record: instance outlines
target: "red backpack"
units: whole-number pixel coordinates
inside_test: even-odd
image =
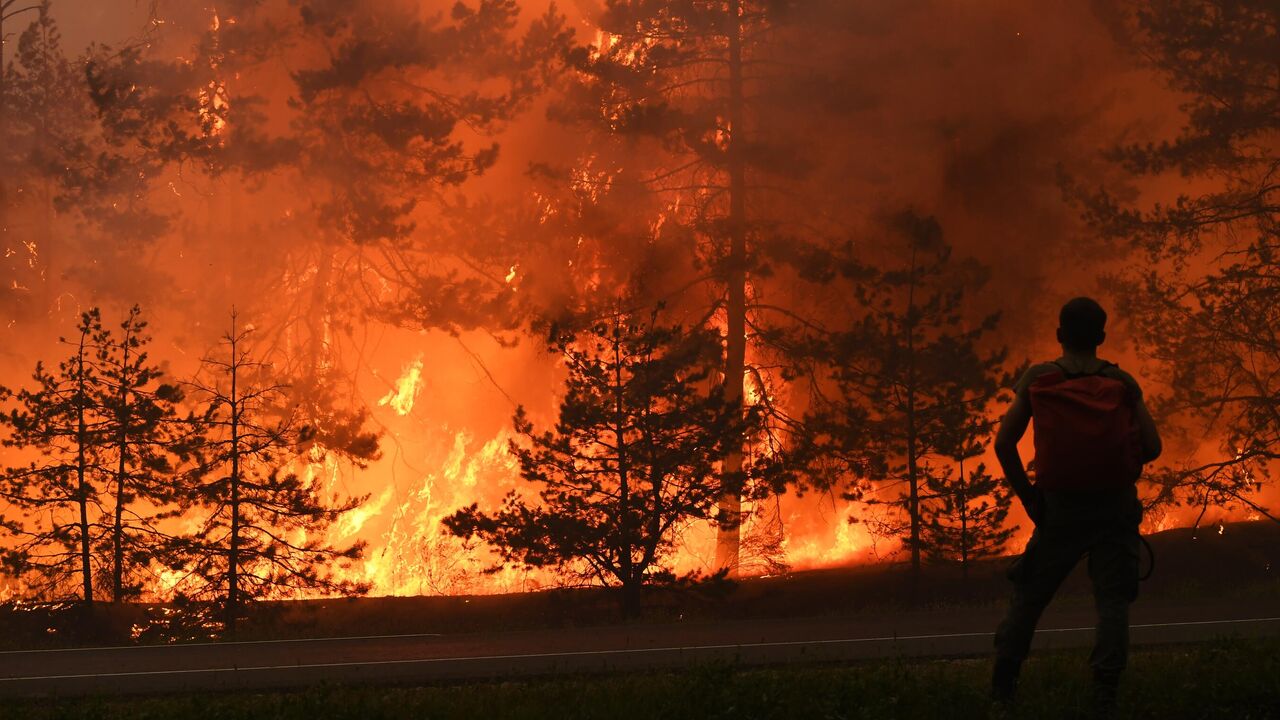
[[[1120,489],[1137,481],[1142,469],[1141,448],[1135,416],[1135,403],[1129,387],[1122,380],[1102,374],[1112,363],[1106,363],[1095,373],[1075,374],[1055,362],[1059,370],[1035,377],[1029,388],[1034,427],[1035,467],[1038,487],[1052,490],[1097,491]]]

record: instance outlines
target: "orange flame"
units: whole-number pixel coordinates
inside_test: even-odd
[[[383,406],[389,406],[400,415],[408,415],[412,410],[417,397],[421,389],[423,363],[420,355],[406,366],[401,376],[387,394],[379,400],[378,405]]]

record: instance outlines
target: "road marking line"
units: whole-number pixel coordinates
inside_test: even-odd
[[[800,641],[780,641],[752,643],[577,651],[438,658],[426,658],[281,665],[181,669],[16,677],[0,678],[0,682],[171,675],[206,673],[232,673],[277,670],[290,670],[390,665],[403,664],[460,663],[480,661],[611,655],[633,655],[662,652],[676,652],[794,646],[803,645],[822,645],[993,636],[993,632],[971,632],[966,633],[936,634]],[[1226,620],[1136,624],[1130,628],[1172,627],[1275,622],[1280,621],[1280,617]],[[1093,627],[1052,628],[1036,631],[1050,633],[1093,631]]]
[[[1280,617],[1270,617],[1266,618],[1253,618],[1226,620],[1192,621],[1165,623],[1131,624],[1130,628],[1170,627],[1221,624],[1272,622],[1280,621]]]
[[[149,650],[199,647],[282,644],[285,643],[306,643],[343,641],[441,637],[443,633],[419,633],[411,634],[356,636],[262,640],[200,642],[201,643],[176,643],[165,645],[97,646],[24,650],[12,650],[0,651],[0,655],[79,652],[94,651]]]

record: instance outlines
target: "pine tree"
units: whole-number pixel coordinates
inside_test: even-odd
[[[103,564],[110,568],[111,598],[115,603],[138,597],[144,589],[144,573],[165,564],[173,536],[162,527],[180,513],[180,503],[188,489],[184,466],[198,437],[192,434],[198,427],[192,417],[180,418],[178,407],[184,397],[179,385],[163,382],[164,372],[151,362],[147,348],[150,340],[139,306],[133,306],[120,326],[118,336],[105,329],[96,334],[97,366],[101,373],[98,405],[102,413],[102,447],[107,475],[101,495],[112,502],[109,519],[103,533],[103,554],[110,559]]]
[[[798,189],[810,159],[819,152],[804,133],[788,132],[803,124],[779,122],[779,117],[822,113],[784,90],[823,75],[821,70],[796,63],[785,32],[793,3],[745,0],[700,0],[672,3],[649,0],[609,0],[597,21],[602,32],[592,45],[576,48],[570,58],[577,73],[557,117],[594,129],[606,139],[590,149],[590,158],[602,156],[600,177],[584,171],[574,181],[604,193],[619,187],[625,200],[641,191],[661,199],[659,208],[642,222],[685,245],[675,253],[653,252],[665,277],[653,272],[647,282],[660,300],[703,304],[711,297],[711,322],[726,338],[719,368],[727,402],[745,413],[749,404],[744,384],[766,397],[775,371],[792,363],[769,343],[779,325],[805,321],[794,308],[763,300],[770,277],[785,269],[803,281],[829,279],[829,253],[800,218],[813,219],[812,202],[796,203],[792,195],[768,190],[772,180]],[[745,462],[758,450],[744,440],[725,448],[720,477],[726,488],[717,513],[717,566],[738,571],[743,520],[742,498],[731,491]],[[769,405],[776,435],[784,436],[793,426],[781,405]],[[608,235],[596,239],[605,247],[620,244]],[[614,173],[612,166],[633,168]]]
[[[11,28],[19,16],[36,11],[43,18],[47,13],[48,3],[35,0],[24,2],[20,0],[0,0],[0,39],[4,41],[0,46],[0,137],[4,142],[0,144],[0,169],[4,170],[0,188],[0,211],[4,210],[11,199],[12,191],[8,185],[11,175],[20,159],[20,154],[13,151],[21,147],[15,140],[20,133],[10,127],[12,108],[20,94],[13,86],[21,71],[14,69],[5,54],[9,37],[14,34]]]
[[[1007,518],[1011,506],[1012,490],[1002,478],[996,478],[987,472],[984,464],[979,463],[965,474],[965,458],[957,458],[955,474],[948,468],[931,475],[925,485],[930,499],[922,505],[922,541],[928,559],[959,563],[963,576],[967,581],[970,565],[974,560],[1000,554],[1018,527],[1008,525]]]
[[[16,55],[6,60],[0,50],[0,242],[6,262],[4,281],[11,319],[24,320],[29,316],[44,318],[56,289],[55,259],[66,253],[68,240],[59,236],[57,223],[67,167],[79,161],[80,151],[92,129],[92,117],[85,80],[75,63],[64,54],[60,30],[53,14],[51,1],[25,3],[7,0],[0,5],[0,35],[5,36],[5,49],[16,45]],[[25,11],[35,13],[29,25],[19,34],[5,29]],[[17,34],[16,44],[8,39]]]
[[[95,601],[95,581],[104,566],[93,550],[101,540],[100,525],[104,511],[101,484],[108,421],[99,401],[103,375],[96,358],[102,329],[99,310],[83,312],[74,339],[60,341],[72,351],[52,372],[39,362],[33,374],[34,387],[16,392],[3,388],[3,396],[17,404],[3,419],[10,431],[3,444],[39,455],[27,465],[7,468],[3,481],[4,495],[23,512],[22,520],[10,524],[18,535],[9,557],[16,575],[25,579],[38,597],[67,597],[76,593],[87,606]]]
[[[928,484],[945,484],[942,466],[949,458],[971,456],[974,443],[989,428],[988,407],[1002,388],[1012,384],[1012,374],[1002,372],[1005,350],[985,351],[981,341],[997,326],[998,315],[989,315],[971,323],[961,312],[964,295],[982,286],[986,273],[974,264],[953,262],[937,221],[908,211],[894,217],[895,257],[879,267],[851,263],[843,269],[854,285],[854,295],[862,313],[850,328],[827,337],[818,353],[831,364],[829,382],[834,389],[815,409],[813,423],[831,455],[843,459],[851,475],[872,480],[879,490],[870,503],[887,506],[894,512],[881,522],[880,532],[902,538],[913,571],[918,574],[927,541],[924,525]]]
[[[1126,38],[1175,91],[1185,96],[1183,125],[1174,137],[1146,138],[1110,149],[1106,156],[1126,173],[1125,182],[1140,185],[1178,173],[1185,191],[1172,201],[1148,205],[1123,200],[1134,192],[1072,188],[1095,232],[1135,252],[1127,269],[1109,278],[1140,351],[1152,360],[1169,393],[1152,404],[1156,414],[1187,427],[1190,447],[1207,437],[1220,439],[1218,458],[1190,458],[1145,476],[1162,487],[1153,502],[1185,501],[1202,509],[1239,503],[1275,518],[1256,499],[1269,465],[1280,456],[1280,385],[1280,346],[1272,335],[1278,321],[1275,299],[1280,289],[1274,269],[1280,257],[1280,144],[1280,86],[1275,59],[1280,53],[1280,8],[1268,0],[1150,0],[1125,17]]]
[[[174,172],[181,172],[181,187],[196,186],[212,207],[208,241],[184,244],[182,263],[206,263],[226,269],[201,286],[206,306],[216,307],[224,297],[272,298],[256,311],[261,342],[280,360],[276,376],[290,387],[303,423],[315,429],[307,448],[318,463],[337,459],[357,467],[377,456],[377,440],[350,371],[366,349],[357,328],[368,319],[424,330],[513,329],[524,319],[504,277],[514,260],[487,236],[451,230],[446,220],[466,183],[494,167],[502,129],[529,106],[566,41],[563,17],[552,8],[524,24],[515,0],[483,0],[449,3],[444,11],[414,3],[303,3],[271,0],[260,3],[172,8],[166,12],[165,43],[141,42],[94,52],[86,72],[108,147],[104,155],[128,169],[104,178],[91,171],[78,183],[96,214],[116,221],[132,245],[170,231]],[[259,242],[258,213],[218,212],[221,207],[274,207],[286,205],[270,242]],[[113,190],[137,179],[126,198],[103,206],[99,185]],[[190,43],[178,59],[165,47]],[[112,262],[130,264],[140,255],[128,252]],[[254,274],[235,271],[251,264]]]
[[[621,608],[628,617],[639,613],[642,585],[674,579],[666,565],[677,531],[689,522],[712,517],[721,488],[711,481],[725,444],[744,433],[742,417],[717,389],[708,391],[712,361],[719,354],[719,337],[705,329],[660,325],[656,313],[647,318],[622,311],[580,333],[561,333],[554,337],[552,349],[563,357],[569,372],[555,428],[539,432],[521,407],[513,420],[520,437],[510,447],[520,462],[522,478],[538,490],[536,502],[514,491],[495,512],[483,511],[475,503],[444,520],[454,534],[465,537],[477,535],[495,547],[504,559],[534,567],[557,567],[575,571],[596,584],[619,586]]]
[[[277,191],[309,199],[290,208],[283,238],[266,246],[245,244],[255,263],[267,259],[272,273],[255,293],[287,293],[298,298],[296,315],[263,326],[263,333],[278,327],[312,345],[324,345],[327,326],[342,328],[352,321],[352,309],[376,310],[381,317],[414,328],[458,330],[489,324],[519,325],[504,277],[513,260],[507,255],[494,259],[493,243],[464,232],[451,233],[446,221],[420,230],[419,225],[447,215],[458,188],[492,168],[498,157],[500,131],[531,104],[568,40],[563,17],[552,8],[517,32],[521,7],[513,0],[450,3],[447,13],[400,1],[367,5],[271,1],[226,8],[185,8],[168,22],[192,47],[178,60],[149,42],[97,53],[87,68],[92,94],[111,146],[135,149],[150,164],[134,197],[168,192],[165,170],[181,167],[187,182],[200,183],[220,202],[278,202]],[[289,124],[272,122],[263,107],[288,107]],[[215,233],[242,230],[221,219]],[[140,229],[161,225],[162,216],[150,224],[138,219]],[[233,176],[245,182],[218,183]]]
[[[318,591],[337,595],[363,594],[369,586],[343,578],[340,573],[363,555],[363,541],[339,548],[324,542],[324,531],[344,513],[358,507],[366,498],[329,499],[322,494],[323,489],[287,469],[314,431],[299,424],[283,387],[271,381],[271,366],[254,356],[249,339],[253,326],[241,328],[233,312],[230,330],[224,335],[219,351],[204,358],[203,376],[191,385],[204,403],[202,445],[195,450],[200,458],[201,480],[192,495],[190,511],[205,513],[197,532],[179,543],[184,556],[176,568],[188,574],[188,581],[175,590],[185,597],[216,601],[222,607],[224,632],[233,637],[246,606],[255,600]]]

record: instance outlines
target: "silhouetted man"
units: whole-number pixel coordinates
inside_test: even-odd
[[[1143,466],[1161,453],[1161,440],[1135,379],[1115,365],[1097,357],[1096,348],[1103,342],[1106,313],[1096,301],[1079,296],[1061,308],[1057,337],[1064,353],[1057,360],[1032,366],[1015,384],[1015,398],[998,431],[994,449],[1004,472],[1036,528],[1023,554],[1008,573],[1015,589],[1008,614],[997,630],[993,696],[998,701],[1011,701],[1039,618],[1059,586],[1082,557],[1087,556],[1098,616],[1095,645],[1091,657],[1095,710],[1105,716],[1114,709],[1119,678],[1127,662],[1130,603],[1136,598],[1139,579],[1139,524],[1143,513],[1134,486]],[[1018,451],[1017,444],[1034,418],[1036,483],[1031,483]]]

